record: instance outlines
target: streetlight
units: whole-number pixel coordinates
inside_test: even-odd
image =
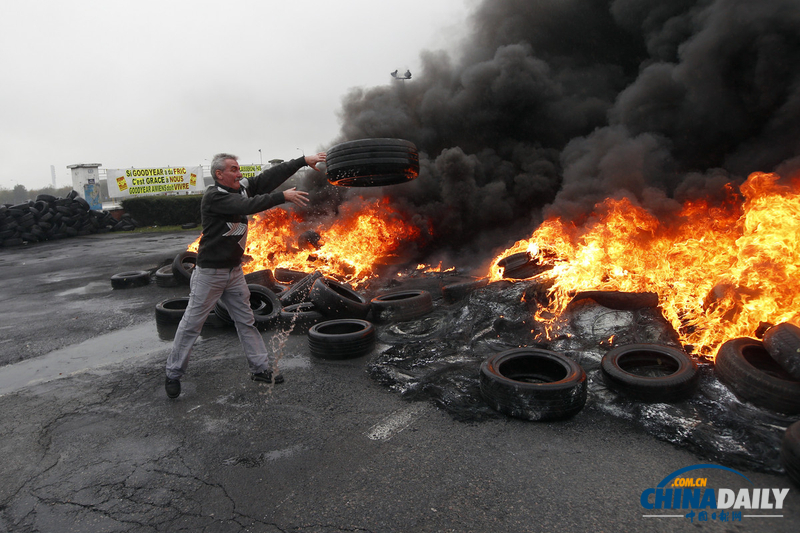
[[[258,148],[260,160],[260,166],[263,167],[262,150]]]

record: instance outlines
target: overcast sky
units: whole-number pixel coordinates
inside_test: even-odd
[[[275,158],[288,159],[329,147],[340,128],[337,116],[342,97],[352,88],[398,83],[389,76],[390,71],[418,70],[421,50],[456,50],[473,0],[404,0],[398,3],[363,0],[228,0],[224,2],[201,0],[6,0],[0,8],[0,134],[0,187],[11,188],[21,183],[31,190],[51,185],[51,164],[55,167],[58,187],[72,184],[67,164],[99,163],[106,168],[206,165],[213,154],[223,150],[239,155],[241,164],[259,162],[259,148],[264,162]]]

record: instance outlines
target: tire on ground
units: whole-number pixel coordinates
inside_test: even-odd
[[[423,290],[404,290],[402,291],[393,291],[373,298],[370,302],[370,309],[372,313],[372,317],[375,321],[384,322],[400,322],[415,319],[428,313],[432,310],[433,306],[431,294],[427,291]]]
[[[368,354],[374,349],[376,336],[374,325],[366,320],[354,319],[336,319],[321,322],[310,327],[308,331],[308,341],[311,354],[317,358],[337,360],[357,358]]]
[[[197,258],[197,253],[187,250],[176,255],[172,264],[173,274],[180,283],[184,284],[188,284],[193,270],[196,266]]]
[[[168,298],[158,303],[155,308],[155,317],[158,324],[164,325],[179,324],[182,318],[188,305],[189,297]]]
[[[254,324],[258,329],[263,331],[274,328],[278,321],[281,309],[281,304],[275,292],[268,288],[260,285],[252,284],[247,285],[250,292],[249,303],[254,316]],[[214,311],[218,318],[224,323],[233,325],[235,322],[220,299],[214,307]]]
[[[115,274],[111,276],[111,284],[113,289],[121,289],[144,286],[150,284],[150,272],[146,270],[142,271],[129,271]]]
[[[312,302],[301,302],[303,303],[293,304],[285,307],[281,310],[279,321],[282,329],[290,331],[293,333],[306,334],[309,328],[325,320],[325,317],[320,313]]]
[[[793,378],[773,360],[760,340],[743,337],[730,340],[722,344],[717,353],[714,370],[717,377],[741,400],[748,401],[757,406],[781,413],[792,415],[800,413],[800,381]]]
[[[156,285],[160,287],[174,287],[180,285],[180,283],[173,273],[172,263],[161,267],[156,271],[155,276]]]
[[[449,284],[442,287],[442,295],[446,302],[453,303],[458,301],[468,296],[474,291],[487,286],[488,284],[488,277],[479,279]]]
[[[785,322],[769,328],[764,334],[762,341],[766,349],[775,361],[791,376],[796,379],[800,379],[800,328],[793,324]]]
[[[303,278],[293,283],[286,291],[281,294],[279,298],[282,306],[286,306],[308,301],[310,291],[316,280],[322,277],[321,273],[315,271],[314,273],[308,274]]]
[[[612,389],[622,394],[647,402],[674,402],[689,398],[696,392],[699,382],[699,375],[696,363],[687,354],[673,347],[653,344],[631,344],[616,347],[605,354],[601,361],[601,370],[605,383]]]
[[[330,318],[342,318],[365,319],[371,307],[366,299],[346,284],[322,277],[315,281],[308,296],[309,301],[313,302],[323,315]]]
[[[573,416],[584,407],[587,395],[586,373],[578,363],[561,354],[547,350],[529,347],[512,349],[493,355],[483,362],[480,368],[480,390],[484,399],[493,409],[512,417],[535,421],[557,420]]]
[[[267,269],[254,271],[244,275],[246,282],[260,285],[271,288],[275,285],[276,280],[271,270]]]
[[[782,439],[780,453],[781,461],[788,477],[800,488],[800,420],[790,425],[787,429]]]

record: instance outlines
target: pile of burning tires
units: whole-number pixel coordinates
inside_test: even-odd
[[[365,356],[374,350],[376,339],[375,323],[404,322],[424,316],[434,308],[431,293],[423,290],[394,290],[368,300],[347,284],[327,278],[318,272],[307,273],[282,269],[257,271],[244,275],[251,293],[250,302],[259,329],[307,334],[311,356],[324,359],[347,359]],[[534,421],[551,421],[569,418],[581,411],[587,400],[587,375],[581,365],[565,354],[540,347],[522,347],[499,352],[482,361],[479,371],[480,395],[493,410],[511,417]],[[767,329],[761,340],[748,338],[734,339],[720,346],[714,369],[715,376],[740,400],[789,416],[800,415],[800,328],[790,323],[783,323]],[[671,403],[689,400],[699,391],[700,375],[697,363],[680,348],[657,344],[627,344],[612,348],[601,359],[599,373],[605,386],[616,394],[639,402]],[[155,272],[156,283],[162,286],[188,283],[197,256],[192,252],[182,252],[171,263]],[[789,426],[782,440],[781,459],[788,476],[800,485],[800,421]],[[165,299],[156,306],[156,321],[162,325],[179,323],[189,297]],[[453,302],[486,285],[486,279],[442,286],[442,295],[447,302]],[[150,282],[150,271],[117,274],[111,282],[128,286]],[[219,302],[212,313],[224,324],[234,325],[223,304]]]
[[[115,231],[128,231],[136,228],[138,223],[127,214],[117,220],[107,211],[92,210],[88,202],[79,196],[76,191],[71,191],[65,198],[59,198],[46,194],[39,194],[36,199],[24,203],[13,205],[6,204],[0,205],[0,247],[10,247],[50,240]]]

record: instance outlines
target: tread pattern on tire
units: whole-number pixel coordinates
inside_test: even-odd
[[[376,338],[374,325],[366,320],[354,319],[337,319],[333,320],[327,320],[314,325],[308,330],[308,341],[311,354],[317,358],[339,360],[357,358],[366,355],[371,352],[375,345]]]
[[[398,184],[414,180],[419,174],[419,156],[415,145],[408,140],[388,138],[377,138],[344,142],[329,149],[327,153],[326,172],[328,181],[334,185],[356,187],[380,186]]]
[[[696,363],[687,354],[673,347],[651,344],[631,344],[614,348],[605,354],[601,361],[601,373],[606,384],[613,390],[646,402],[673,402],[687,399],[696,392],[699,382],[699,376]],[[642,375],[641,371],[647,367],[660,375]],[[633,368],[637,368],[640,372],[632,372]]]
[[[112,288],[120,289],[144,286],[150,284],[150,272],[146,270],[140,271],[131,271],[118,273],[111,276],[111,282]]]
[[[729,340],[721,345],[716,356],[714,370],[717,377],[741,400],[748,401],[757,406],[790,415],[800,413],[800,381],[794,379],[773,360],[760,340],[745,337]]]
[[[584,407],[587,396],[586,373],[580,365],[562,354],[539,348],[516,348],[495,354],[483,362],[480,368],[480,390],[485,401],[495,410],[512,417],[535,421],[557,420],[574,416]]]
[[[313,302],[322,314],[330,318],[347,318],[362,319],[366,318],[370,310],[370,306],[366,299],[346,284],[322,277],[319,277],[314,283],[308,297],[309,301]]]
[[[155,310],[155,318],[157,323],[162,325],[179,324],[182,318],[188,305],[189,297],[170,298],[163,300],[156,305]]]
[[[429,313],[433,308],[432,295],[426,290],[405,290],[403,291],[392,291],[373,298],[370,302],[371,317],[376,321],[383,322],[399,322],[411,320]]]

